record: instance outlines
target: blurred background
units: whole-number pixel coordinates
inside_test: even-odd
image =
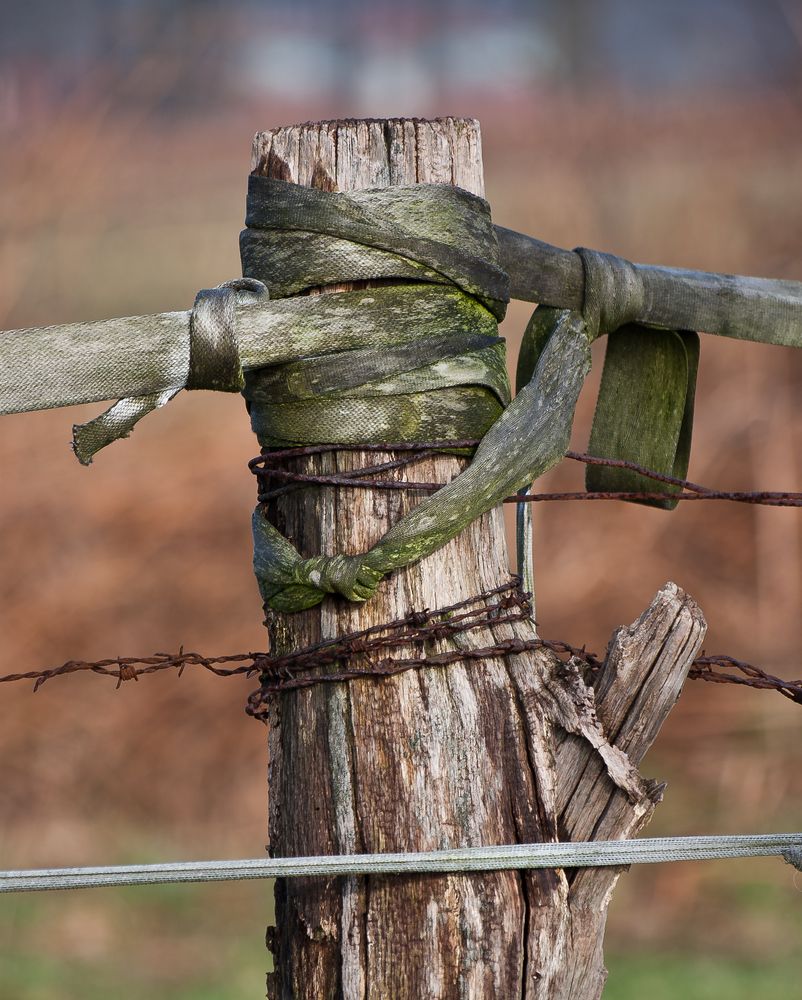
[[[802,4],[797,0],[540,0],[405,2],[234,0],[0,0],[0,329],[190,307],[195,291],[236,275],[251,137],[258,129],[333,117],[466,115],[481,119],[487,191],[496,221],[566,247],[591,246],[644,262],[802,279]],[[240,398],[183,393],[85,470],[68,447],[71,425],[100,411],[97,406],[0,419],[0,674],[100,657],[185,648],[213,654],[265,648],[260,603],[250,571],[249,517],[255,490],[244,463],[256,450]],[[266,840],[266,731],[242,712],[252,682],[188,673],[162,675],[114,690],[114,681],[85,675],[53,681],[34,696],[27,685],[0,688],[0,868],[259,856]],[[543,634],[602,651],[613,628],[638,616],[660,584],[672,578],[698,599],[710,624],[706,649],[749,659],[787,677],[800,677],[802,582],[799,512],[690,503],[671,514],[622,504],[554,504],[536,509],[538,609]],[[4,1000],[253,998],[263,995],[264,929],[272,909],[270,884],[247,883],[0,897],[0,998]],[[622,878],[611,908],[606,950],[611,974],[605,998],[802,997],[802,880],[776,861],[640,867]],[[691,682],[643,768],[670,785],[649,833],[767,832],[802,828],[802,711],[776,695]],[[721,489],[800,489],[802,352],[704,337],[690,478]],[[574,447],[586,447],[599,366],[580,405]],[[543,489],[580,488],[582,470],[563,465],[542,480]],[[529,309],[514,303],[504,326],[512,361]]]

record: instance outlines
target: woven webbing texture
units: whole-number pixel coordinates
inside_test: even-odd
[[[120,438],[128,435],[143,416],[170,401],[182,389],[204,389],[228,392],[241,392],[245,384],[235,328],[235,304],[242,299],[248,301],[262,296],[269,298],[266,285],[253,279],[242,278],[229,281],[215,288],[198,291],[189,319],[186,374],[180,382],[160,392],[138,397],[123,398],[98,417],[82,425],[75,425],[73,429],[73,449],[81,464],[90,464],[94,455],[105,446]]]
[[[494,336],[507,292],[506,275],[498,270],[496,240],[485,201],[450,187],[423,185],[344,194],[319,191],[253,175],[250,180],[247,225],[241,237],[243,272],[266,283],[275,297],[307,291],[313,286],[365,280],[393,280],[393,285],[366,288],[362,297],[390,301],[411,289],[419,301],[434,300],[447,290],[461,310],[459,326],[418,325],[409,344],[400,337],[389,349],[374,345],[297,360],[247,375],[245,392],[254,429],[264,448],[325,442],[347,444],[483,438],[467,470],[395,524],[367,553],[303,559],[258,508],[254,516],[255,568],[265,603],[276,610],[293,611],[316,604],[325,593],[339,593],[352,600],[367,600],[385,574],[428,555],[509,494],[530,482],[562,457],[567,449],[577,396],[589,367],[589,343],[602,331],[636,319],[643,304],[643,285],[632,264],[590,251],[578,252],[586,273],[582,310],[539,309],[527,335],[529,368],[513,403],[509,405],[503,346]],[[678,434],[657,405],[651,427],[671,453],[658,467],[678,475]],[[653,388],[678,400],[684,415],[690,376],[681,340],[682,376],[667,385],[662,369]],[[597,422],[597,446],[608,450],[616,436],[615,412],[622,401],[615,398],[611,416]],[[676,333],[652,333],[649,346],[661,355],[678,340]]]
[[[447,185],[414,185],[348,193],[326,192],[252,175],[241,247],[245,278],[199,293],[193,311],[4,333],[0,338],[0,412],[8,413],[118,397],[106,414],[75,430],[75,450],[83,463],[185,387],[245,392],[255,431],[264,447],[482,439],[467,470],[405,516],[367,553],[303,559],[257,510],[254,520],[256,570],[266,604],[285,612],[310,607],[330,592],[365,601],[385,574],[430,554],[507,495],[524,488],[566,454],[578,394],[590,365],[589,344],[600,334],[610,335],[590,451],[597,456],[628,461],[682,480],[689,460],[699,343],[696,331],[802,347],[802,284],[650,267],[591,250],[565,251],[493,225],[485,200]],[[503,344],[496,327],[510,295],[540,303],[527,329],[518,367],[517,394],[510,403]],[[588,488],[636,492],[642,485],[631,471],[598,466],[588,472]],[[326,286],[371,281],[371,287],[323,295],[309,294]],[[677,486],[664,482],[652,504],[671,508]]]

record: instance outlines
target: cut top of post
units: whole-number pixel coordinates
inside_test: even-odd
[[[457,186],[484,197],[480,126],[475,118],[449,118],[430,120],[404,118],[331,121],[278,128],[258,133],[254,136],[251,168],[255,173],[303,185],[330,190],[349,191],[419,183],[439,183]]]

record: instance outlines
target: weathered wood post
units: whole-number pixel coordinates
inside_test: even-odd
[[[612,839],[632,836],[646,824],[660,796],[660,786],[641,780],[635,768],[676,698],[704,633],[704,620],[692,601],[669,583],[636,625],[615,634],[603,672],[586,688],[579,668],[543,651],[286,692],[275,699],[269,729],[269,851],[275,856],[416,850],[561,839]],[[271,998],[393,998],[591,998],[599,996],[605,979],[601,947],[607,903],[619,869],[586,869],[570,875],[562,869],[437,876],[288,880],[276,885],[276,928],[269,934],[276,965],[267,989]],[[255,136],[253,168],[258,173],[309,186],[341,191],[415,183],[453,184],[483,194],[480,129],[474,120],[392,121],[338,121],[277,129]],[[330,598],[308,612],[269,615],[272,648],[279,653],[404,616],[412,609],[439,608],[508,582],[509,566],[500,507],[484,516],[435,554],[383,581],[375,597],[361,606]],[[418,501],[419,494],[314,486],[284,495],[272,503],[271,518],[305,555],[363,552]],[[302,472],[348,471],[394,456],[343,451],[293,460]],[[416,462],[408,479],[448,482],[464,467],[464,459],[442,454]],[[461,648],[486,646],[501,638],[534,636],[531,622],[460,635]]]

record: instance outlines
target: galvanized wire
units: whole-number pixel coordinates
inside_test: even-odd
[[[0,892],[77,889],[98,887],[296,877],[321,877],[448,873],[549,868],[625,866],[635,864],[753,857],[780,856],[802,871],[802,833],[787,834],[679,837],[564,843],[544,843],[473,847],[434,851],[168,863],[141,865],[0,871]]]

